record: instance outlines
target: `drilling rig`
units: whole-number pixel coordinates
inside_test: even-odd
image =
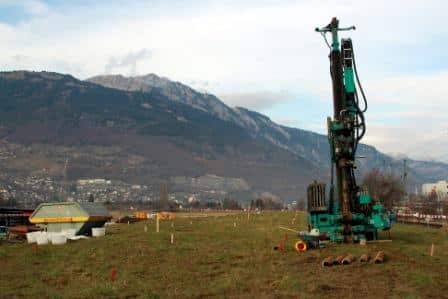
[[[308,221],[308,231],[299,234],[302,240],[296,244],[296,249],[302,251],[308,247],[317,247],[320,240],[329,240],[335,242],[358,242],[362,240],[376,240],[378,237],[377,230],[387,230],[391,228],[391,213],[385,210],[384,206],[369,195],[367,191],[357,185],[355,174],[355,155],[359,143],[366,131],[364,113],[367,109],[367,101],[358,76],[356,66],[352,40],[348,38],[339,40],[338,33],[342,31],[355,30],[355,26],[340,28],[338,19],[333,18],[329,24],[322,28],[316,28],[317,32],[321,33],[329,49],[330,69],[332,82],[334,118],[327,117],[328,137],[331,155],[331,179],[329,188],[323,183],[315,182],[308,186],[307,193]],[[331,34],[331,45],[326,38],[326,33]],[[358,88],[362,97],[362,102],[358,95]]]

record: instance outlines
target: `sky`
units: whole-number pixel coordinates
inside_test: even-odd
[[[325,26],[335,16],[340,19],[341,26],[356,25],[357,30],[343,33],[342,37],[352,37],[360,77],[369,102],[369,109],[366,113],[367,133],[363,141],[386,153],[420,159],[448,161],[448,99],[448,29],[446,25],[447,1],[382,0],[370,1],[335,0],[271,1],[208,1],[200,0],[184,1],[156,0],[152,1],[84,0],[63,1],[51,0],[0,0],[0,70],[5,71],[22,69],[39,71],[44,70],[71,74],[80,79],[102,74],[138,75],[152,73],[185,83],[199,90],[215,94],[230,106],[241,106],[263,113],[279,124],[325,133],[327,115],[332,115],[331,83],[329,73],[328,49],[320,35],[313,28]]]

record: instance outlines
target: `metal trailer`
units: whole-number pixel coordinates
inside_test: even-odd
[[[29,216],[33,213],[34,209],[22,209],[11,207],[0,207],[0,226],[4,226],[8,227],[20,225],[29,225]]]

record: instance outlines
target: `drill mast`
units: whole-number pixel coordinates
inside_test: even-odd
[[[324,33],[331,32],[332,38],[330,57],[330,70],[332,81],[334,114],[332,119],[328,118],[328,136],[331,150],[332,166],[332,175],[335,168],[337,186],[336,184],[337,197],[341,208],[342,220],[344,227],[343,233],[345,241],[350,241],[351,234],[352,212],[357,211],[356,200],[359,190],[354,176],[356,147],[358,143],[365,131],[365,127],[363,113],[359,107],[355,87],[353,65],[353,51],[351,39],[343,39],[339,44],[338,32],[348,30],[355,29],[354,26],[346,28],[339,28],[339,21],[334,17],[330,24],[321,29],[316,29],[316,31]],[[357,134],[360,128],[362,131],[362,135]],[[332,181],[330,188],[334,189]],[[335,193],[331,191],[331,196]],[[334,201],[333,197],[329,200]]]

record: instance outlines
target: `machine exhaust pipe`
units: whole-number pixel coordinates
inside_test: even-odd
[[[350,264],[354,261],[355,257],[352,254],[348,254],[342,261],[343,266],[344,265],[348,265]]]
[[[376,255],[374,259],[374,263],[376,264],[380,264],[384,262],[385,258],[385,256],[384,251],[379,251]]]
[[[330,256],[326,258],[322,261],[322,267],[329,267],[333,265],[334,263],[334,261],[332,257]]]
[[[363,256],[362,254],[359,260],[360,263],[367,263],[369,260],[369,256],[367,254],[363,254]]]

